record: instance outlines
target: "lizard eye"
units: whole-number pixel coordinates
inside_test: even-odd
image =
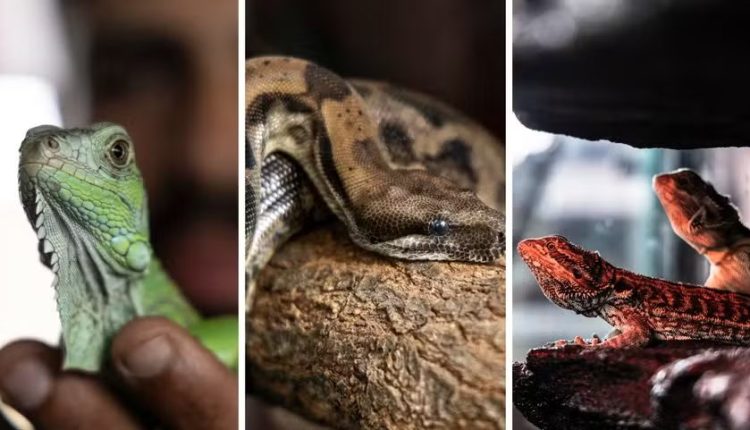
[[[108,156],[112,163],[116,167],[121,168],[126,166],[130,160],[130,147],[129,143],[122,139],[118,139],[110,146],[108,152]]]
[[[571,270],[573,275],[576,279],[581,279],[582,275],[581,271],[575,268]]]
[[[449,233],[450,228],[448,223],[446,220],[438,218],[439,219],[434,219],[429,223],[428,228],[428,233],[432,236],[443,236]]]
[[[690,221],[690,229],[694,232],[696,233],[701,229],[702,225],[702,220],[698,219],[699,218],[695,218]]]
[[[44,145],[49,149],[54,152],[58,151],[59,149],[59,142],[53,137],[49,137],[44,141]]]

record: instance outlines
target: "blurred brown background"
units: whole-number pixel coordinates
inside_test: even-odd
[[[124,2],[116,0],[64,0],[62,4],[73,53],[77,90],[69,95],[67,104],[81,109],[77,116],[67,113],[68,127],[96,121],[109,121],[124,124],[133,138],[139,167],[143,174],[149,197],[151,232],[155,250],[170,273],[196,306],[206,314],[233,313],[237,310],[238,242],[238,78],[238,5],[236,0],[144,0]]]

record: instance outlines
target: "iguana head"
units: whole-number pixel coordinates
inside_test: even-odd
[[[589,316],[594,316],[614,291],[614,271],[612,266],[601,258],[598,253],[587,251],[571,243],[563,236],[548,236],[543,238],[523,240],[518,244],[518,252],[528,266],[546,297],[558,306]]]
[[[729,198],[718,193],[711,184],[705,181],[694,171],[686,169],[681,169],[676,171],[655,176],[653,180],[653,188],[660,201],[675,232],[684,240],[700,251],[705,249],[730,245],[727,241],[734,237],[732,230],[736,230],[741,224],[737,208],[733,206]]]
[[[46,125],[30,129],[22,143],[19,172],[20,194],[27,217],[37,233],[42,261],[55,270],[61,252],[78,252],[78,259],[102,259],[116,273],[134,275],[143,273],[150,263],[152,253],[148,239],[148,226],[145,193],[140,172],[136,167],[132,142],[126,131],[118,125],[100,122],[87,128],[67,129]]]

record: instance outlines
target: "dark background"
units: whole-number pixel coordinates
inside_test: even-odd
[[[420,0],[389,1],[375,0],[255,0],[248,3],[246,9],[246,26],[247,30],[246,57],[262,55],[287,55],[305,58],[328,68],[345,77],[357,77],[386,81],[429,94],[447,102],[477,120],[502,139],[505,133],[505,2],[488,0],[471,1],[457,0],[424,1]]]
[[[746,54],[750,32],[747,19],[750,14],[750,2],[728,0],[613,0],[601,2],[580,0],[514,0],[514,45],[513,49],[514,87],[513,110],[521,122],[529,128],[593,140],[606,139],[642,147],[666,147],[682,149],[715,146],[746,146],[750,137],[750,109],[747,100],[750,95],[750,63]]]

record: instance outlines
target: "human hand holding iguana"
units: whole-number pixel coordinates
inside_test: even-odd
[[[72,371],[61,371],[61,350],[33,341],[18,341],[0,350],[0,391],[5,401],[21,412],[39,428],[70,429],[92,428],[123,429],[152,428],[155,423],[174,429],[236,429],[238,416],[237,391],[237,378],[210,353],[182,328],[165,319],[149,317],[135,320],[125,326],[113,339],[111,353],[113,369],[109,376],[117,382],[116,390],[110,381],[88,374]]]
[[[60,411],[70,420],[85,419],[80,410],[59,407],[72,399],[59,385],[74,384],[87,406],[99,406],[111,412],[89,417],[117,422],[130,413],[105,389],[104,379],[119,381],[148,405],[163,405],[173,412],[176,404],[195,409],[181,415],[195,416],[190,425],[200,422],[201,413],[217,422],[236,420],[236,379],[215,358],[234,368],[237,361],[237,319],[233,316],[203,320],[181,295],[152,255],[149,237],[145,191],[135,160],[131,141],[125,130],[114,124],[103,123],[82,129],[62,129],[48,125],[31,129],[22,143],[19,176],[22,200],[28,217],[38,236],[42,262],[55,272],[57,297],[63,330],[63,355],[37,343],[19,342],[0,352],[0,385],[9,401],[41,423],[60,425],[54,418]],[[166,317],[189,330],[192,337],[174,324],[163,320],[139,321],[131,324],[115,338],[115,334],[133,318],[151,315]],[[63,370],[104,371],[105,379],[59,371],[61,360]],[[214,357],[196,342],[193,336],[214,353]],[[225,395],[205,396],[213,391],[221,391]],[[157,414],[168,423],[170,414]],[[218,410],[222,418],[216,420]]]

